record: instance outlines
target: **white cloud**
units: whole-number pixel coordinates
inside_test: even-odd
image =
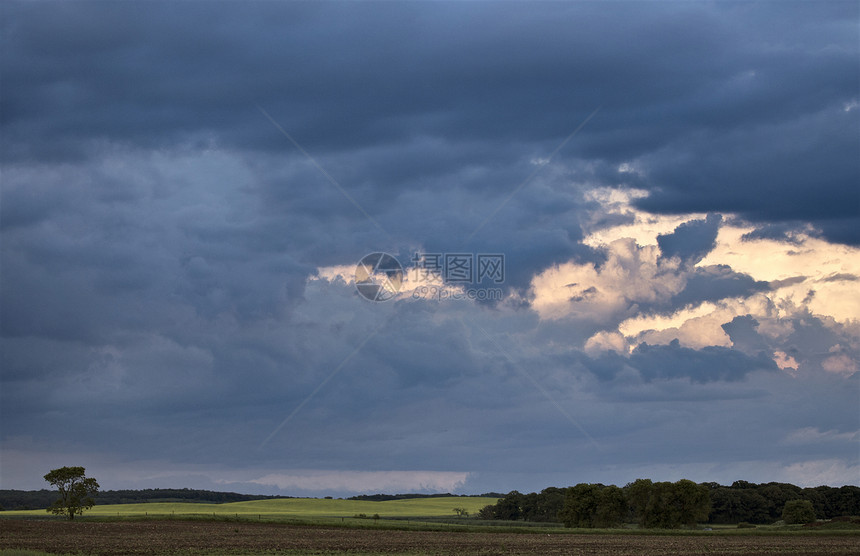
[[[837,486],[857,484],[860,473],[860,465],[856,462],[849,462],[839,459],[824,459],[820,460],[811,460],[787,465],[777,474],[782,476],[782,480],[803,487],[813,487],[823,485]]]
[[[623,350],[623,345],[640,343],[667,344],[676,339],[684,346],[699,349],[709,346],[732,347],[732,340],[722,327],[737,317],[750,315],[757,322],[756,330],[773,345],[773,360],[784,370],[794,372],[805,365],[848,377],[859,370],[855,354],[860,344],[860,289],[856,288],[860,270],[860,248],[834,244],[813,236],[811,229],[793,235],[791,242],[774,239],[742,239],[755,228],[739,224],[730,214],[720,228],[715,247],[696,267],[724,268],[758,282],[771,282],[773,289],[715,301],[694,302],[671,313],[656,313],[644,310],[648,305],[667,301],[684,288],[696,268],[672,265],[661,259],[656,236],[672,232],[681,223],[703,217],[699,214],[655,215],[636,210],[631,203],[645,194],[639,190],[628,191],[597,189],[586,194],[586,199],[600,204],[602,211],[623,216],[632,222],[590,230],[583,243],[604,251],[608,260],[603,265],[564,263],[537,273],[532,281],[532,306],[543,319],[589,319],[604,328],[586,341],[588,351]],[[851,347],[821,359],[805,352],[789,355],[789,348],[799,340],[797,333],[808,324],[810,315]]]
[[[634,239],[638,245],[656,245],[658,235],[671,233],[677,226],[689,220],[706,218],[706,214],[696,213],[677,215],[656,215],[635,209],[631,203],[637,199],[647,197],[649,193],[643,190],[629,189],[594,188],[584,195],[585,200],[599,204],[600,210],[596,211],[602,219],[607,215],[622,215],[634,221],[627,223],[605,227],[598,227],[587,222],[584,226],[585,236],[582,243],[596,248],[604,247],[619,239],[630,238]]]
[[[591,263],[581,264],[569,262],[545,270],[534,277],[531,283],[532,306],[543,319],[559,319],[568,318],[588,320],[604,324],[613,324],[631,314],[636,314],[636,303],[651,303],[668,300],[683,289],[685,281],[679,271],[678,262],[661,260],[657,245],[641,247],[631,238],[615,240],[607,246],[607,260],[599,266]]]
[[[779,368],[785,371],[792,372],[797,371],[799,365],[793,356],[787,354],[781,350],[776,350],[773,355],[773,359]]]
[[[317,268],[317,276],[311,276],[307,279],[314,280],[323,279],[332,282],[340,279],[346,283],[350,283],[354,282],[356,269],[356,265],[358,261],[356,261],[356,264],[335,265],[322,267]]]
[[[683,345],[697,349],[711,345],[731,347],[731,340],[722,328],[722,324],[731,320],[735,316],[723,303],[715,304],[706,302],[697,306],[683,309],[669,316],[658,315],[654,316],[642,315],[623,321],[618,328],[626,335],[635,338],[637,342],[646,342],[650,344],[667,344],[676,338]]]
[[[621,354],[627,353],[630,348],[627,342],[622,334],[615,332],[600,331],[588,339],[585,344],[585,352],[592,356],[602,352],[611,351],[615,351]]]
[[[857,362],[853,360],[848,356],[843,354],[828,357],[822,361],[821,366],[825,371],[836,374],[841,374],[846,376],[850,376],[858,371],[858,367]]]
[[[847,277],[860,276],[860,249],[846,245],[832,244],[822,239],[800,234],[793,239],[798,243],[781,242],[771,239],[742,240],[743,235],[754,230],[750,227],[726,225],[720,228],[715,249],[701,261],[700,265],[719,264],[728,265],[735,271],[748,274],[757,280],[770,281],[785,280],[804,276],[807,280],[789,281],[768,295],[778,307],[786,303],[797,307],[805,306],[814,314],[827,315],[841,322],[857,320],[860,315],[860,290],[855,282]]]

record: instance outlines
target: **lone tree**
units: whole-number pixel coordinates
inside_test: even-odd
[[[46,510],[51,513],[61,515],[68,515],[69,520],[73,519],[75,514],[82,515],[84,509],[90,509],[95,503],[92,497],[98,493],[99,485],[95,479],[85,477],[85,467],[64,467],[52,470],[44,476],[45,480],[58,489],[60,497]]]

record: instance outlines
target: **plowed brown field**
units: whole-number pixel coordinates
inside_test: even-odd
[[[157,554],[339,554],[460,554],[501,555],[524,554],[559,555],[577,554],[600,555],[671,555],[704,554],[737,555],[760,554],[827,555],[860,553],[860,536],[848,536],[649,535],[506,533],[443,532],[339,528],[241,522],[173,521],[89,522],[70,523],[61,521],[1,519],[0,524],[0,548],[21,548],[51,552],[110,555]]]

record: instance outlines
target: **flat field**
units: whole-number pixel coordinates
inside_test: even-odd
[[[763,554],[826,556],[858,553],[860,535],[784,534],[778,535],[703,533],[690,535],[580,534],[563,531],[553,532],[518,532],[430,531],[296,525],[247,521],[157,519],[71,522],[52,519],[0,519],[0,549],[27,549],[59,554],[73,553],[107,555],[167,554],[176,555],[232,555],[271,554],[285,555],[334,554],[367,555],[521,555],[530,554],[553,555],[677,555],[700,554],[736,555]]]
[[[97,505],[84,513],[88,517],[190,516],[223,516],[282,518],[350,518],[362,514],[370,517],[377,513],[381,518],[406,517],[455,517],[454,508],[463,508],[473,515],[486,505],[495,503],[497,498],[471,497],[434,497],[376,502],[355,500],[291,498],[215,504],[203,503],[158,503]],[[5,511],[2,516],[46,516],[45,510]]]

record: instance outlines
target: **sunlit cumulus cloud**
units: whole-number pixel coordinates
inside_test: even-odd
[[[532,307],[544,318],[554,319],[567,318],[593,320],[602,325],[611,324],[638,313],[640,304],[659,304],[667,302],[684,288],[684,277],[677,261],[661,259],[659,249],[655,246],[640,246],[631,238],[619,238],[606,247],[606,261],[600,264],[565,263],[546,270],[534,277],[532,281]]]
[[[596,222],[599,215],[625,215],[622,224],[597,226],[583,239],[602,256],[595,262],[567,261],[536,272],[522,300],[543,320],[563,327],[574,323],[594,331],[572,343],[593,358],[610,351],[630,357],[629,363],[648,376],[649,361],[655,357],[710,358],[718,367],[720,357],[750,357],[744,362],[736,358],[734,371],[714,376],[737,377],[755,369],[780,370],[790,375],[823,372],[848,378],[856,373],[860,334],[855,308],[860,311],[860,293],[853,287],[860,273],[860,249],[826,242],[806,228],[786,239],[749,237],[755,229],[732,216],[691,214],[663,217],[634,208],[632,201],[648,196],[645,192],[595,189],[583,196],[589,207],[583,220]],[[339,282],[346,289],[352,288],[354,266],[344,265],[320,268],[311,279]],[[410,299],[420,283],[411,283],[406,279],[400,301]],[[798,275],[791,261],[799,261],[806,274]],[[436,281],[439,288],[456,289]]]
[[[531,305],[544,320],[591,320],[602,327],[584,343],[589,354],[610,350],[625,353],[640,343],[668,344],[674,341],[697,350],[709,346],[733,347],[750,353],[765,350],[781,369],[816,368],[848,377],[857,371],[856,360],[860,343],[860,288],[856,287],[860,270],[860,249],[831,243],[803,232],[790,239],[745,239],[754,229],[741,223],[719,223],[720,218],[691,216],[665,218],[633,209],[628,200],[642,197],[641,193],[628,194],[597,192],[592,198],[602,200],[605,212],[629,215],[629,222],[596,230],[584,240],[606,255],[599,263],[563,263],[538,273],[531,282]],[[694,237],[688,244],[708,246],[688,262],[676,254],[683,248],[684,233],[697,226],[697,232],[713,222],[704,242]],[[827,340],[816,345],[816,356],[798,349],[798,343],[813,342],[804,336],[804,330],[826,330]],[[672,236],[681,236],[668,256],[658,243]]]

